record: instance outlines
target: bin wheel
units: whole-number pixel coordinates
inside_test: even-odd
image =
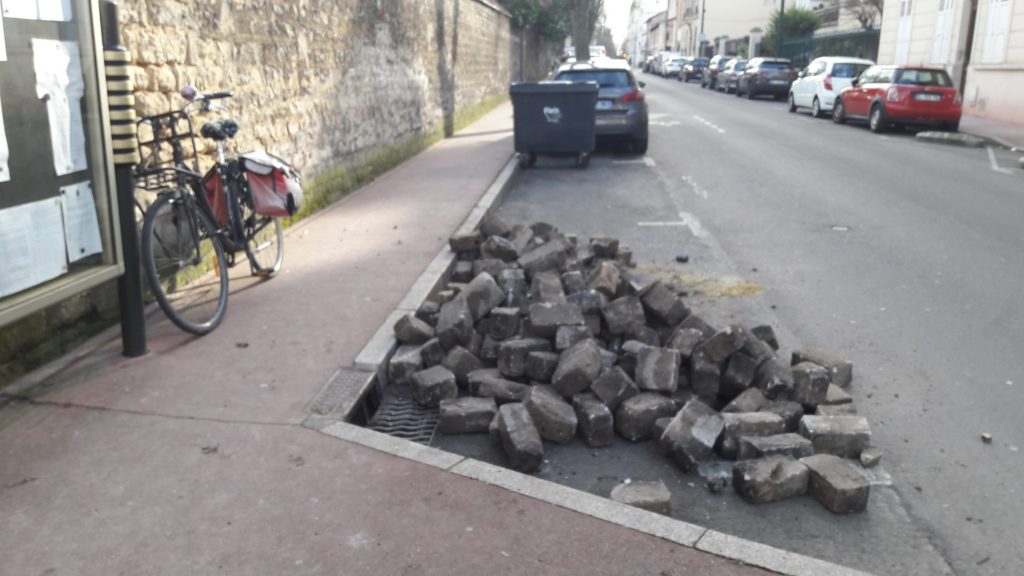
[[[588,167],[590,162],[590,154],[580,154],[576,160],[576,166],[581,169],[584,169]]]
[[[533,153],[526,154],[521,154],[519,157],[519,164],[522,169],[533,167],[535,164],[537,159],[537,155]]]

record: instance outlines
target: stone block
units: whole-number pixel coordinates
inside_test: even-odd
[[[775,351],[765,342],[748,332],[744,340],[744,344],[740,351],[750,357],[755,362],[755,367],[759,367],[765,362],[775,357]]]
[[[489,238],[493,236],[498,236],[505,237],[509,236],[511,232],[511,228],[507,222],[500,216],[496,213],[492,212],[484,217],[479,224],[479,229],[483,236]]]
[[[690,363],[690,371],[689,375],[690,385],[693,392],[702,398],[709,399],[715,398],[719,395],[721,377],[720,372],[719,365],[708,358],[702,351],[698,350],[691,356]]]
[[[526,250],[534,236],[533,232],[528,226],[518,225],[513,228],[510,237],[518,252],[521,254]]]
[[[446,352],[439,339],[433,338],[420,347],[420,354],[424,368],[427,368],[441,364],[446,356]]]
[[[505,262],[499,259],[491,258],[483,258],[473,261],[473,278],[484,273],[488,274],[494,278],[498,278],[503,271],[511,267],[511,264]]]
[[[858,472],[842,458],[828,454],[817,454],[799,460],[810,470],[808,493],[827,509],[836,514],[847,514],[866,510],[870,492],[870,485],[867,479]]]
[[[453,252],[466,252],[479,249],[483,242],[483,235],[478,231],[474,230],[473,232],[453,235],[449,239],[449,246]]]
[[[695,399],[688,402],[674,417],[665,430],[660,440],[662,447],[673,461],[685,471],[695,470],[700,463],[708,461],[714,457],[714,448],[724,430],[725,422],[722,415],[700,400]]]
[[[411,376],[413,400],[423,406],[436,407],[444,399],[457,397],[458,391],[455,375],[450,371],[442,366],[435,366],[415,373]]]
[[[826,416],[857,415],[858,412],[854,404],[850,403],[851,404],[842,404],[830,405],[822,404],[817,406],[814,413],[815,415]]]
[[[673,327],[679,324],[689,315],[689,311],[681,299],[662,282],[658,280],[640,297],[644,308],[655,318],[667,325]]]
[[[538,351],[551,351],[551,345],[549,341],[539,338],[516,338],[502,342],[498,350],[498,368],[503,376],[513,378],[525,376],[526,372],[528,353]]]
[[[661,441],[665,431],[673,419],[674,418],[666,416],[668,417],[663,417],[656,420],[652,429],[652,438],[654,439],[657,452],[663,456],[667,456],[667,452],[664,445]]]
[[[735,459],[739,451],[739,439],[743,437],[776,435],[785,432],[785,424],[782,418],[775,414],[767,412],[749,412],[745,413],[728,413],[722,414],[724,425],[717,449],[724,458]]]
[[[622,483],[615,486],[610,493],[610,498],[614,501],[664,515],[671,515],[671,494],[664,483],[660,481],[633,481],[628,484]]]
[[[755,337],[769,345],[773,350],[777,351],[779,348],[779,344],[773,329],[770,325],[761,325],[753,327],[750,331]]]
[[[494,340],[489,334],[482,339],[479,354],[479,358],[485,365],[492,366],[496,366],[498,356],[498,352],[501,342]]]
[[[742,348],[744,343],[743,332],[738,330],[734,326],[730,326],[714,334],[700,345],[699,348],[706,356],[711,361],[717,364],[721,364],[727,360],[730,356]]]
[[[575,436],[577,425],[577,418],[574,408],[549,386],[543,385],[530,386],[523,401],[541,438],[563,444],[567,443]]]
[[[602,314],[611,334],[615,335],[624,334],[630,326],[646,324],[646,320],[642,304],[637,296],[625,296],[609,302],[602,310]]]
[[[878,465],[881,459],[882,455],[878,450],[869,448],[862,451],[859,457],[860,464],[865,468],[872,468]]]
[[[530,289],[530,297],[532,302],[536,304],[542,303],[559,304],[563,304],[567,302],[558,273],[554,271],[547,271],[536,274],[532,278]]]
[[[625,285],[622,294],[629,295],[643,296],[658,280],[651,275],[638,272],[634,270],[624,269],[620,269],[620,277]]]
[[[440,305],[438,303],[431,300],[425,300],[420,304],[415,313],[416,317],[430,325],[432,327],[436,327],[437,319],[440,309]]]
[[[680,366],[680,356],[678,351],[673,349],[647,346],[641,349],[637,357],[636,376],[636,382],[639,388],[646,391],[672,392],[678,388],[678,378]]]
[[[518,333],[520,326],[520,321],[519,310],[515,308],[500,307],[491,309],[489,335],[494,341],[503,341],[513,337]]]
[[[767,436],[743,436],[739,437],[737,459],[746,460],[779,455],[789,456],[793,458],[801,458],[815,454],[812,443],[801,435],[793,433],[785,433]]]
[[[613,418],[611,410],[600,400],[595,395],[588,393],[583,393],[572,396],[572,404],[576,413],[579,434],[583,441],[590,447],[606,447],[612,444],[614,435]]]
[[[566,301],[580,307],[581,311],[585,314],[600,314],[602,310],[609,302],[608,298],[603,294],[596,290],[589,289],[582,292],[572,293],[566,297]]]
[[[554,387],[561,395],[567,397],[586,390],[602,371],[602,361],[598,346],[594,340],[590,339],[578,343],[561,353],[558,365],[551,380]]]
[[[614,417],[615,429],[623,437],[633,442],[637,442],[651,438],[655,421],[660,418],[673,415],[675,406],[671,399],[656,393],[644,392],[623,401],[615,411]]]
[[[756,388],[749,388],[737,396],[720,411],[723,413],[733,413],[756,412],[767,406],[768,400],[760,390]]]
[[[562,286],[566,294],[570,294],[584,291],[587,289],[586,282],[582,272],[578,271],[572,271],[562,274],[561,279]]]
[[[733,467],[732,481],[734,489],[741,498],[750,503],[757,504],[768,503],[802,495],[807,492],[810,473],[808,467],[790,456],[770,456],[762,459],[738,461]]]
[[[800,420],[804,415],[804,410],[802,405],[796,402],[784,400],[771,400],[760,411],[773,413],[782,417],[785,423],[786,431],[790,432],[794,432],[798,430]]]
[[[628,247],[620,247],[615,256],[615,260],[621,266],[630,267],[634,267],[633,256],[633,251]]]
[[[850,404],[853,402],[853,398],[841,388],[833,383],[830,383],[827,389],[825,398],[822,404],[833,406],[836,405]]]
[[[754,385],[765,393],[768,398],[779,399],[787,399],[792,396],[794,386],[792,369],[773,357],[760,365],[755,375]]]
[[[806,415],[800,419],[799,430],[800,434],[809,439],[813,443],[816,454],[830,454],[844,458],[857,458],[864,449],[868,448],[870,444],[871,434],[867,419],[860,416],[828,416]]]
[[[547,222],[538,222],[530,223],[530,227],[534,235],[543,242],[548,242],[559,235],[557,227]]]
[[[388,384],[408,384],[412,375],[424,368],[420,346],[404,345],[398,348],[392,356],[388,365]]]
[[[590,332],[592,334],[601,334],[603,327],[601,314],[584,314],[584,324]]]
[[[726,370],[722,375],[719,394],[726,398],[734,398],[749,388],[753,382],[757,366],[755,360],[738,350],[728,358]]]
[[[618,358],[617,354],[604,348],[597,348],[601,359],[601,372],[608,370],[616,365]]]
[[[793,400],[798,402],[805,406],[816,406],[824,402],[829,384],[828,372],[822,367],[816,364],[805,362],[792,367],[794,385],[793,390]]]
[[[561,304],[539,303],[529,305],[529,318],[532,329],[535,334],[541,337],[554,339],[559,328],[563,326],[584,326],[584,321],[582,313],[576,305],[567,303]]]
[[[398,320],[394,326],[395,335],[398,342],[405,344],[417,345],[422,344],[434,337],[434,329],[429,324],[418,318],[414,314],[410,313],[403,316]]]
[[[594,337],[589,329],[584,325],[567,325],[558,327],[555,337],[555,350],[562,351],[567,349],[579,342]]]
[[[519,308],[523,311],[528,303],[529,286],[527,283],[524,270],[516,268],[502,270],[499,275],[495,277],[506,298],[505,306]]]
[[[645,325],[639,324],[635,324],[628,327],[626,331],[623,335],[623,339],[636,341],[649,346],[661,347],[661,339],[658,331]]]
[[[587,287],[601,293],[610,298],[614,298],[617,292],[620,279],[619,268],[613,262],[607,261],[601,261],[593,270],[587,280]]]
[[[504,379],[498,376],[487,376],[473,377],[471,374],[471,381],[470,385],[476,395],[485,398],[493,398],[498,405],[501,405],[512,402],[519,402],[523,401],[530,387],[524,384]]]
[[[624,401],[639,394],[639,389],[621,367],[614,367],[605,371],[591,384],[590,389],[609,409],[614,410]]]
[[[469,345],[474,331],[474,318],[464,298],[457,297],[442,305],[438,318],[436,333],[440,342],[445,349],[449,349],[457,345]]]
[[[678,328],[671,334],[665,346],[679,351],[682,362],[689,362],[693,352],[697,347],[705,338],[703,333],[697,329],[689,328]]]
[[[480,359],[464,348],[460,346],[455,346],[449,350],[442,362],[442,366],[451,371],[455,376],[459,386],[465,388],[469,387],[468,378],[469,374],[484,367]]]
[[[619,239],[610,237],[595,237],[590,240],[590,246],[596,258],[610,259],[614,259],[619,249]]]
[[[810,362],[816,364],[825,368],[832,383],[842,388],[846,388],[852,383],[853,375],[853,367],[852,362],[838,358],[832,355],[818,351],[793,351],[791,365],[795,365],[806,362]]]
[[[450,280],[454,282],[464,283],[468,283],[474,278],[473,269],[473,263],[470,261],[457,261],[454,265],[450,274]]]
[[[443,434],[461,434],[487,432],[489,427],[497,412],[497,406],[493,398],[463,397],[462,398],[446,399],[440,402],[440,416],[439,431]]]
[[[519,252],[515,245],[511,240],[498,236],[490,236],[480,247],[481,256],[485,258],[493,258],[501,260],[505,262],[513,262],[517,260],[519,256]]]
[[[710,338],[716,333],[716,330],[700,317],[698,315],[690,313],[680,324],[678,328],[683,329],[695,329],[699,331],[704,335],[705,339]]]
[[[475,277],[460,294],[465,300],[475,322],[479,321],[490,313],[492,309],[501,305],[505,299],[504,293],[490,274],[483,272]]]
[[[527,365],[526,374],[532,380],[547,383],[551,382],[552,377],[558,365],[560,356],[556,353],[552,352],[530,352],[527,357]]]
[[[538,273],[549,270],[557,270],[564,266],[568,258],[568,247],[564,241],[557,239],[541,245],[521,255],[518,261],[521,268],[525,270],[528,277],[532,277]]]

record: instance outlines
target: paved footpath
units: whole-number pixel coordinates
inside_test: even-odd
[[[507,162],[511,152],[511,108],[506,105],[288,232],[283,272],[270,282],[254,282],[235,270],[227,318],[213,334],[197,340],[176,330],[158,312],[149,317],[150,354],[134,360],[119,357],[119,334],[99,339],[34,376],[42,383],[30,390],[31,401],[18,401],[0,409],[0,575],[225,574],[564,574],[757,575],[765,572],[486,484],[302,428],[305,406],[339,367],[348,365],[407,292]]]

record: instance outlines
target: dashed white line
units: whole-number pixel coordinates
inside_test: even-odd
[[[632,159],[626,160],[612,160],[612,163],[617,164],[643,164],[649,167],[655,167],[656,163],[654,159],[648,156],[644,156],[643,158]]]
[[[696,216],[690,213],[680,211],[679,215],[686,226],[690,229],[694,236],[699,238],[707,236],[707,232],[700,223]]]
[[[697,195],[705,199],[708,199],[708,194],[707,190],[700,187],[692,177],[687,175],[682,176],[682,180],[688,184],[693,192]]]
[[[699,122],[707,126],[721,134],[725,134],[725,130],[721,128],[713,123],[697,115],[693,115],[693,118]]]
[[[990,163],[990,166],[992,170],[1000,173],[1012,175],[1013,171],[1005,168],[1001,168],[998,164],[994,150],[991,146],[986,147]]]
[[[638,222],[636,226],[645,227],[655,227],[678,226],[687,226],[687,222],[683,221],[647,221],[645,222]]]

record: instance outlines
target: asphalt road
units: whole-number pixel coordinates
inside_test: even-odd
[[[643,74],[651,115],[651,146],[646,158],[610,153],[598,154],[588,171],[572,170],[565,161],[544,159],[522,176],[500,211],[512,221],[547,220],[569,233],[618,235],[635,250],[641,266],[691,284],[703,313],[719,321],[772,322],[790,348],[809,347],[832,351],[854,361],[856,377],[851,391],[861,413],[868,417],[893,487],[876,486],[867,515],[834,518],[798,502],[752,508],[727,497],[714,504],[702,490],[693,491],[679,516],[765,542],[878,573],[909,574],[1024,574],[1024,453],[1024,370],[1019,356],[1024,342],[1024,309],[1019,292],[1024,284],[1024,176],[1002,153],[925,144],[904,133],[873,135],[865,127],[843,126],[786,111],[786,103],[740,99]],[[598,492],[608,489],[571,466],[573,456],[555,451],[548,457],[566,462],[561,481]],[[681,252],[692,256],[688,266],[673,263]],[[981,433],[993,434],[992,444],[982,443]],[[619,462],[615,476],[633,464]]]

